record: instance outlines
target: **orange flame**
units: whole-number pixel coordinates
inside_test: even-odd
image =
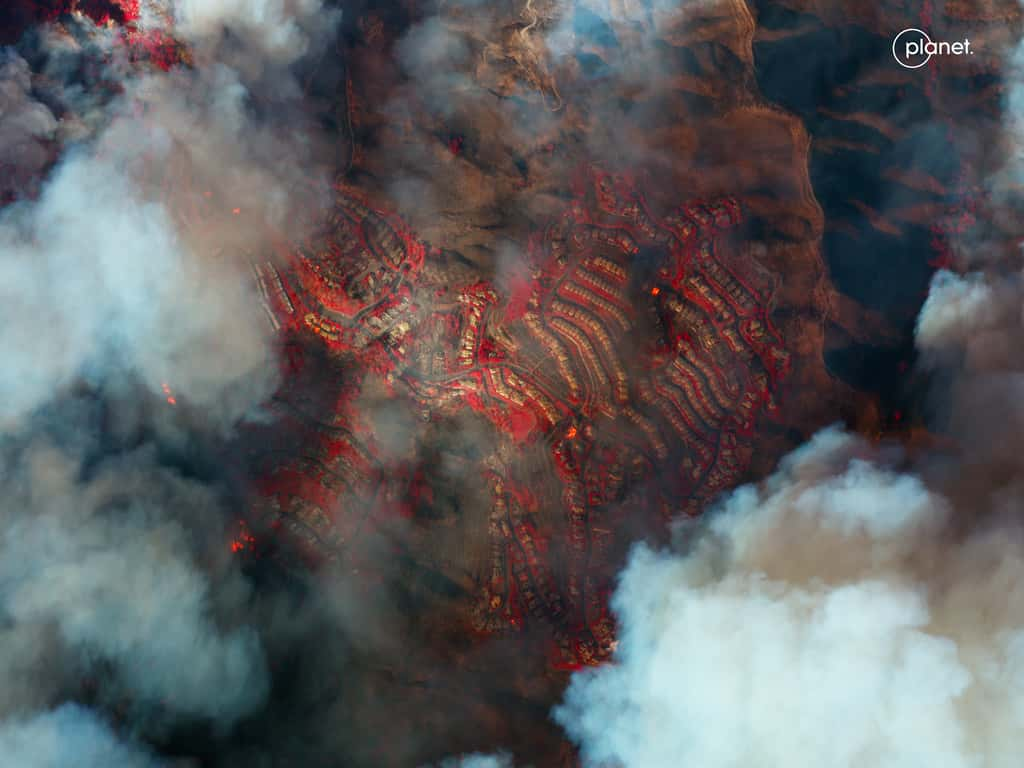
[[[250,533],[248,528],[244,520],[238,520],[239,531],[237,535],[230,543],[230,548],[232,553],[238,553],[248,549],[254,549],[256,540],[254,536]]]
[[[571,440],[576,438],[577,434],[577,429],[575,426],[571,426],[566,433],[566,438]]]
[[[653,296],[657,296],[660,292],[660,288],[656,286],[651,289],[651,295]]]

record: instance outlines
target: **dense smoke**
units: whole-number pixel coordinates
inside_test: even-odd
[[[5,765],[36,768],[61,768],[67,766],[78,768],[153,768],[160,764],[141,747],[119,741],[108,725],[91,711],[68,703],[53,711],[38,714],[28,718],[14,718],[0,723],[0,751]]]
[[[98,125],[61,159],[37,202],[10,207],[0,221],[3,262],[3,355],[8,361],[0,394],[0,417],[9,422],[21,418],[86,369],[136,374],[155,393],[164,385],[229,423],[271,391],[275,377],[266,323],[244,277],[247,254],[266,256],[271,238],[302,235],[302,225],[325,194],[320,141],[303,109],[300,86],[288,66],[310,47],[320,50],[335,18],[306,4],[287,24],[277,14],[246,16],[236,3],[219,23],[208,4],[199,12],[183,6],[183,34],[197,66],[119,80],[122,93],[106,104],[83,107],[78,82],[65,84],[66,109],[93,112],[64,117]],[[4,134],[51,131],[53,117],[44,105],[26,101],[26,62],[9,52],[6,87],[16,108],[3,117]],[[48,78],[72,77],[76,66],[55,33],[42,35]],[[237,23],[228,42],[213,34],[216,24]],[[302,34],[314,14],[318,23],[316,40]],[[193,213],[197,205],[214,209],[203,216]],[[40,165],[30,152],[22,159]]]
[[[307,106],[296,69],[331,42],[339,16],[318,3],[184,3],[144,3],[138,35],[171,34],[188,47],[189,65],[163,70],[134,65],[117,33],[76,16],[30,33],[17,49],[4,50],[0,59],[0,167],[22,197],[0,212],[0,357],[0,525],[0,764],[23,767],[152,766],[158,761],[117,731],[159,741],[174,728],[206,723],[221,733],[265,703],[269,682],[264,639],[249,625],[253,596],[227,546],[233,499],[217,475],[196,471],[203,442],[220,438],[269,396],[277,380],[277,354],[249,278],[247,258],[271,258],[274,239],[301,237],[326,195],[325,142]]]
[[[0,225],[0,245],[3,255],[3,355],[9,362],[3,373],[2,417],[9,424],[25,416],[85,372],[102,377],[111,372],[137,376],[155,393],[166,382],[181,395],[216,414],[219,405],[231,419],[268,392],[273,380],[268,338],[238,272],[228,263],[191,250],[177,231],[166,207],[141,196],[130,178],[97,157],[79,149],[61,163],[37,203],[13,207]],[[241,386],[241,398],[229,397]]]
[[[219,599],[243,606],[247,595],[222,546],[204,553],[203,532],[217,535],[218,499],[212,489],[159,465],[153,446],[101,459],[87,470],[82,462],[97,460],[96,446],[56,444],[61,430],[71,427],[87,433],[97,425],[63,407],[59,413],[68,422],[59,426],[36,424],[37,434],[25,444],[7,441],[0,484],[5,502],[0,514],[5,533],[0,550],[0,581],[4,582],[2,608],[13,639],[53,633],[58,645],[69,650],[60,659],[81,675],[96,676],[103,698],[123,699],[135,705],[164,708],[188,717],[211,717],[230,722],[251,710],[265,693],[266,679],[257,638],[247,629],[220,630],[211,618],[213,585]],[[4,657],[3,664],[13,669],[31,667]],[[3,696],[21,698],[10,684]],[[204,556],[205,573],[197,557]]]
[[[0,201],[24,188],[33,177],[40,172],[49,160],[48,144],[57,136],[57,122],[50,109],[36,101],[30,96],[31,76],[27,63],[12,51],[4,50],[0,53],[0,180]]]
[[[790,456],[762,486],[739,489],[672,553],[639,547],[623,575],[613,605],[623,625],[615,664],[575,678],[556,717],[581,744],[587,765],[665,766],[691,763],[714,767],[748,762],[767,766],[874,765],[1008,766],[1016,763],[1016,735],[1024,724],[1020,703],[1024,690],[1024,619],[1014,601],[1024,587],[1021,523],[1000,515],[965,535],[954,530],[961,519],[950,501],[915,476],[899,472],[877,447],[833,428]]]

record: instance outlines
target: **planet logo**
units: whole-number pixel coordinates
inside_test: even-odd
[[[900,32],[894,39],[892,46],[893,56],[902,67],[909,69],[917,69],[926,65],[934,55],[946,56],[951,55],[958,56],[974,54],[970,40],[966,38],[962,41],[954,42],[933,42],[925,31],[915,28],[909,28]]]

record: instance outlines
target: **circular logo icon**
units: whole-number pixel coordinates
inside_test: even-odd
[[[930,50],[932,41],[924,31],[914,28],[909,28],[900,32],[893,41],[892,50],[894,58],[902,66],[909,69],[917,69],[927,64],[933,54]]]

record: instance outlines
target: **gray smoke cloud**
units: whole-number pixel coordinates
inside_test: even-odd
[[[107,724],[89,710],[69,703],[49,712],[41,713],[29,718],[19,718],[0,723],[0,765],[22,768],[155,768],[161,764],[139,746],[120,741]]]
[[[0,51],[0,180],[0,200],[21,190],[43,169],[50,157],[47,145],[56,138],[58,122],[49,108],[33,99],[30,93],[31,85],[31,74],[27,63],[13,51]]]
[[[268,393],[274,381],[268,337],[247,284],[229,262],[200,255],[185,244],[165,207],[143,197],[126,174],[96,156],[77,152],[62,163],[36,204],[16,206],[0,218],[0,260],[3,334],[0,350],[7,361],[0,382],[0,419],[13,425],[84,373],[102,376],[110,370],[136,376],[157,394],[164,382],[194,403],[213,412],[224,405],[230,422]],[[241,387],[244,396],[230,399]]]
[[[269,680],[264,644],[245,620],[252,594],[228,548],[229,502],[218,482],[185,475],[153,440],[152,434],[176,435],[175,450],[188,450],[213,435],[222,436],[270,395],[277,383],[277,354],[248,271],[248,257],[273,258],[273,243],[301,236],[326,196],[325,140],[308,108],[296,68],[330,42],[340,15],[316,2],[152,3],[143,3],[143,32],[167,31],[188,46],[190,65],[165,72],[136,67],[114,43],[115,33],[78,18],[40,32],[18,52],[5,49],[0,60],[0,160],[22,197],[0,212],[0,469],[0,764],[25,768],[68,766],[148,766],[158,764],[133,738],[158,738],[181,724],[209,723],[224,732],[266,701]],[[35,192],[21,180],[44,178]],[[176,417],[167,396],[183,407]],[[107,723],[98,711],[117,713]]]
[[[195,541],[218,517],[218,500],[212,489],[160,467],[150,447],[112,458],[91,469],[85,481],[81,458],[43,437],[6,451],[0,486],[4,500],[0,515],[5,534],[0,549],[0,607],[5,624],[19,635],[53,632],[74,671],[97,677],[105,695],[191,717],[209,717],[230,722],[252,710],[264,697],[267,681],[259,641],[251,630],[239,628],[223,631],[214,623],[211,591],[216,586],[219,598],[244,606],[247,591],[225,555],[201,568],[194,555],[202,551]]]
[[[341,9],[326,7],[322,0],[152,0],[148,12],[154,20],[160,10],[169,11],[175,22],[174,28],[183,37],[193,43],[202,46],[217,45],[217,40],[226,30],[245,39],[247,48],[257,51],[262,63],[290,63],[317,51],[330,42],[341,17]]]

